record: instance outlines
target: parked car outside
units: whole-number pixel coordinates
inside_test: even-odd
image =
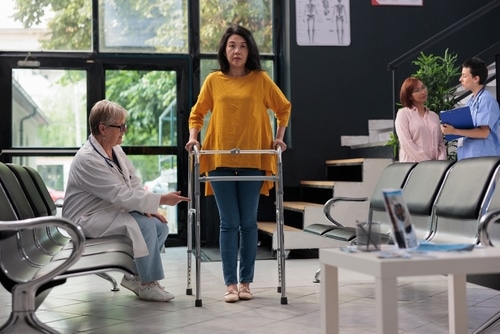
[[[53,189],[54,188],[47,187],[47,188],[52,199],[56,205],[57,206],[62,206],[64,201],[65,192]]]
[[[153,180],[145,182],[144,187],[145,189],[154,193],[164,194],[165,193],[169,192],[169,187],[168,189],[169,184],[168,182],[164,180],[162,176],[161,176]]]
[[[174,191],[177,189],[177,169],[167,169],[161,171],[160,176],[150,181],[144,182],[144,189],[145,189],[154,193],[162,194]],[[177,212],[177,206],[160,205],[158,212],[167,218],[167,220],[169,223],[169,234],[176,234],[178,231],[177,219],[178,221]]]

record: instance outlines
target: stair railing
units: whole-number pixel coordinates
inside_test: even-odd
[[[431,46],[475,21],[500,6],[500,1],[491,1],[482,7],[459,20],[443,30],[406,52],[392,61],[387,66],[388,70],[392,72],[392,83],[393,105],[393,114],[392,112],[393,122],[395,120],[397,100],[396,99],[397,95],[396,78],[396,71],[399,65],[404,62],[420,53],[424,49]]]

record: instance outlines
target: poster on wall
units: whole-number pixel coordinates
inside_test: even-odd
[[[349,46],[351,42],[350,15],[350,0],[296,0],[296,37],[298,46]]]
[[[371,0],[372,5],[375,6],[423,6],[423,0]]]

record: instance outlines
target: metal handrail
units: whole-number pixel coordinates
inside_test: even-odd
[[[420,53],[422,49],[426,48],[435,44],[444,38],[454,33],[468,25],[500,6],[500,1],[492,1],[475,11],[459,20],[453,24],[431,37],[414,47],[392,61],[387,65],[387,69],[392,72],[392,79],[393,109],[392,118],[394,123],[397,108],[397,97],[396,77],[395,73],[398,65]]]
[[[408,59],[416,54],[420,53],[421,50],[434,44],[453,33],[463,28],[474,21],[478,19],[487,13],[500,6],[500,1],[492,1],[487,4],[451,25],[418,45],[403,54],[392,61],[388,65],[388,70],[393,70],[397,69],[397,65]]]

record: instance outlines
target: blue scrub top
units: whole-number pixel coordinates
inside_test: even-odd
[[[490,129],[490,135],[484,139],[463,137],[463,145],[457,148],[457,156],[458,160],[471,157],[490,156],[500,156],[500,138],[499,134],[500,130],[500,109],[498,103],[491,93],[483,88],[474,99],[473,97],[467,102],[470,107],[473,121],[475,127],[487,125]]]

